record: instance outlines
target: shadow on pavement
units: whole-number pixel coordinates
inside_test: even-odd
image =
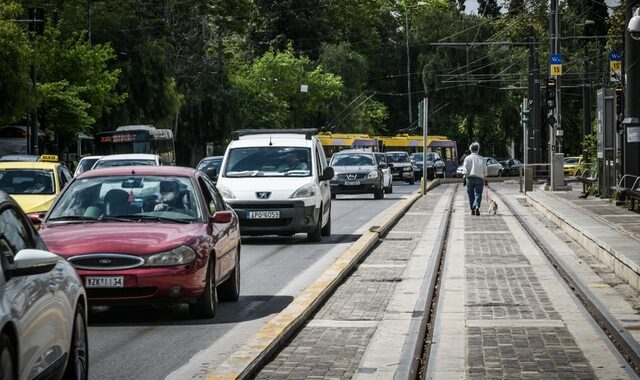
[[[321,242],[311,242],[307,241],[306,234],[303,233],[285,237],[281,236],[261,236],[257,237],[253,236],[242,236],[242,245],[264,246],[298,244],[330,244],[349,243],[354,242],[359,239],[361,235],[351,234],[332,234],[327,237],[322,237]]]
[[[188,305],[183,304],[139,305],[97,306],[90,307],[88,322],[90,326],[136,326],[147,325],[151,326],[172,325],[210,325],[241,322],[259,319],[269,315],[279,313],[293,301],[293,296],[250,295],[241,296],[238,302],[219,302],[216,317],[212,319],[194,319],[190,317]]]

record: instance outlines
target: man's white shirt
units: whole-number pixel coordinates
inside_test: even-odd
[[[480,156],[476,153],[472,153],[465,158],[463,166],[465,170],[467,177],[477,177],[483,179],[487,176],[487,170],[486,161],[484,157]]]

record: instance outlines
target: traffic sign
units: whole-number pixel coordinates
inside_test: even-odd
[[[610,81],[615,82],[620,80],[622,72],[622,58],[620,53],[616,51],[611,51],[609,55],[610,61]]]
[[[549,56],[550,70],[550,75],[555,76],[561,76],[562,74],[562,55],[560,54],[553,54]]]
[[[622,58],[620,52],[613,50],[615,51],[611,51],[609,55],[610,59],[610,61],[622,61]]]

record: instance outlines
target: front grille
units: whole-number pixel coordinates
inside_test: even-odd
[[[244,203],[233,203],[231,208],[237,209],[260,210],[266,210],[287,209],[294,208],[293,203],[274,203],[268,202],[270,203],[259,204],[261,203],[242,204]]]
[[[90,254],[72,257],[68,260],[76,269],[95,270],[110,270],[129,269],[138,267],[144,265],[144,259],[137,256],[118,254],[108,254]]]
[[[350,181],[355,180],[366,179],[367,175],[366,173],[346,173],[342,174],[338,174],[337,179],[344,180],[348,180]]]
[[[291,222],[292,218],[283,218],[279,219],[241,219],[240,221],[241,227],[283,227],[288,226]]]
[[[101,298],[106,299],[106,298],[137,297],[146,297],[151,296],[155,293],[157,288],[153,287],[131,287],[129,288],[99,288],[101,289],[88,288],[86,289],[87,295],[90,298],[97,299]]]

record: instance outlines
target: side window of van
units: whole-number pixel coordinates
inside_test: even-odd
[[[317,148],[316,148],[315,152],[316,160],[316,167],[318,175],[319,178],[322,175],[323,171],[323,161],[321,158]]]

